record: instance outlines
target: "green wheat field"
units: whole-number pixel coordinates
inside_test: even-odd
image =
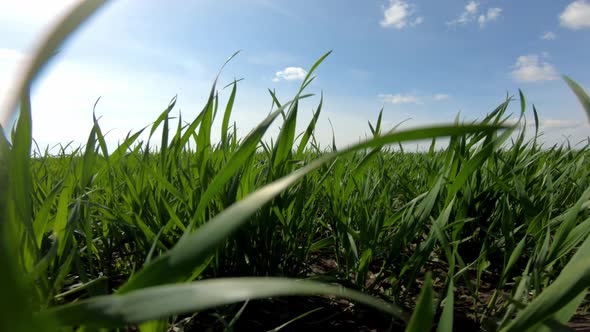
[[[449,118],[449,124],[412,129],[382,128],[381,119],[368,119],[372,138],[344,149],[318,147],[314,129],[323,108],[320,100],[304,132],[296,132],[300,100],[310,96],[305,91],[328,52],[312,66],[297,95],[283,102],[271,93],[273,107],[266,119],[244,137],[238,137],[231,117],[240,82],[235,81],[223,90],[214,83],[202,110],[195,119],[172,118],[175,100],[148,126],[127,136],[116,149],[109,150],[97,118],[84,146],[67,153],[50,154],[35,147],[31,134],[32,123],[29,90],[36,76],[71,32],[98,8],[103,1],[84,1],[42,41],[4,111],[19,114],[14,128],[3,128],[0,143],[0,331],[296,331],[304,329],[366,331],[398,330],[415,331],[566,331],[576,328],[575,321],[590,314],[590,144],[573,148],[566,144],[552,147],[540,146],[536,108],[528,106],[524,94],[504,100],[481,121],[466,124]],[[590,115],[590,98],[576,82],[564,77],[572,91]],[[431,139],[431,148],[424,152],[405,152],[402,143]],[[280,133],[270,141],[261,139],[271,124],[280,124]],[[214,119],[221,119],[221,141],[211,141]],[[521,112],[511,116],[505,112],[510,103],[519,103]],[[227,105],[218,103],[218,93],[229,95]],[[437,137],[450,141],[444,149],[438,148]],[[530,112],[535,118],[534,126],[523,123]]]

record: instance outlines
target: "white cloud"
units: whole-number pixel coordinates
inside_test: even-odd
[[[421,24],[422,22],[423,24],[424,18],[423,16],[418,16],[420,17],[416,17],[414,21],[409,25],[414,26]]]
[[[584,125],[584,122],[571,120],[555,119],[541,119],[539,125],[541,128],[554,129],[563,129],[576,128]]]
[[[479,16],[478,21],[479,24],[482,29],[488,22],[494,21],[500,16],[502,12],[502,8],[489,8],[486,14],[483,14]]]
[[[576,30],[586,28],[590,28],[590,2],[583,0],[576,0],[568,5],[563,12],[559,15],[560,23],[564,27]]]
[[[398,104],[422,104],[422,101],[417,96],[406,94],[380,94],[379,96],[385,103]]]
[[[465,13],[470,14],[475,14],[479,5],[476,1],[471,1],[466,5],[465,9]]]
[[[424,17],[420,16],[416,17],[413,17],[415,13],[415,6],[407,1],[401,0],[390,0],[389,6],[384,9],[384,17],[380,24],[383,27],[392,27],[397,29],[401,29],[405,28],[409,26],[415,26],[420,24],[424,21]]]
[[[553,40],[557,38],[556,34],[550,31],[546,31],[541,37],[541,39],[546,40]]]
[[[451,97],[447,94],[439,93],[434,95],[433,98],[436,101],[442,101],[447,100]]]
[[[306,70],[300,67],[286,67],[284,70],[276,72],[274,79],[273,77],[273,82],[277,82],[281,80],[302,80],[306,77],[307,73]]]
[[[482,28],[488,23],[496,20],[500,16],[502,12],[502,8],[490,8],[485,12],[478,16],[480,6],[479,2],[475,1],[470,1],[464,8],[464,10],[458,18],[448,22],[446,24],[450,26],[460,25],[464,25],[472,22],[477,21]]]
[[[547,62],[540,60],[538,55],[532,54],[518,57],[516,64],[513,66],[513,70],[511,73],[514,80],[521,82],[532,82],[552,80],[558,79],[559,77],[557,70],[552,65]]]
[[[465,8],[461,15],[456,19],[446,23],[448,24],[446,25],[462,25],[474,20],[478,11],[479,3],[475,1],[470,1],[465,7]]]

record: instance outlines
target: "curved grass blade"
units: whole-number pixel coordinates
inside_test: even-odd
[[[128,293],[124,295],[116,295],[100,296],[74,303],[56,307],[47,311],[42,315],[53,318],[63,325],[70,326],[83,324],[98,327],[115,327],[168,317],[172,315],[200,311],[247,300],[281,296],[300,296],[333,295],[349,299],[361,303],[390,314],[399,319],[405,320],[406,315],[399,307],[374,297],[339,286],[310,281],[284,278],[252,277],[243,278],[223,278],[199,281],[191,283],[153,287]]]
[[[590,98],[588,95],[580,85],[567,76],[563,76],[563,78],[574,93],[577,97],[579,101],[582,105],[588,117],[588,118],[590,122]]]
[[[229,137],[228,133],[229,121],[231,113],[234,103],[237,90],[237,82],[239,81],[234,80],[231,93],[227,103],[226,107],[222,121],[221,132],[222,147],[227,150],[228,144],[228,137]]]
[[[310,83],[313,79],[311,76],[315,70],[332,52],[332,50],[331,50],[327,52],[314,63],[308,72],[302,84],[302,88],[301,90]]]

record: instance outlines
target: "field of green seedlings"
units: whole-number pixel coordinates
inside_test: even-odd
[[[215,81],[205,105],[196,119],[173,119],[175,100],[148,126],[127,136],[114,151],[109,150],[97,118],[84,146],[68,154],[63,150],[55,156],[32,148],[30,86],[46,62],[69,34],[103,2],[84,1],[44,40],[16,88],[5,112],[20,112],[14,128],[5,128],[0,138],[0,331],[280,331],[312,329],[363,331],[405,330],[566,331],[590,313],[590,144],[574,149],[567,145],[544,147],[537,143],[538,123],[536,108],[527,106],[523,93],[515,100],[507,99],[478,123],[458,123],[413,129],[382,128],[381,117],[370,123],[371,139],[344,149],[317,147],[314,131],[323,106],[320,100],[304,132],[296,132],[300,100],[310,96],[305,91],[326,54],[311,67],[297,94],[290,100],[281,101],[271,93],[274,105],[266,119],[244,137],[238,137],[231,117],[239,89],[237,80],[220,92]],[[404,152],[401,143],[426,139],[433,141],[428,152]],[[565,76],[567,83],[590,115],[590,97],[574,82]],[[262,138],[272,123],[280,123],[280,134],[269,143]],[[211,142],[214,119],[221,119],[221,141]],[[513,119],[505,113],[510,103],[519,103],[522,111]],[[451,138],[444,150],[437,147],[437,137]],[[529,111],[535,116],[535,126],[523,125]],[[229,93],[228,104],[218,103],[218,93]],[[525,139],[525,129],[534,131],[533,139]]]

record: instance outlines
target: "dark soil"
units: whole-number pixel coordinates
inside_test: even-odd
[[[242,303],[203,312],[190,316],[178,317],[176,326],[182,328],[174,331],[270,331],[281,327],[279,331],[356,331],[360,332],[379,331],[404,331],[405,323],[392,317],[375,309],[341,299],[324,297],[284,297],[262,300],[251,301],[246,304]],[[455,292],[455,314],[453,323],[454,331],[495,331],[493,319],[481,322],[481,317],[475,317],[474,313],[483,313],[495,290],[492,285],[497,277],[492,273],[482,278],[477,300],[473,297],[467,285],[457,285]],[[310,268],[310,275],[329,276],[338,269],[336,263],[331,257],[316,257],[314,264]],[[569,326],[573,331],[590,332],[590,314],[585,313],[590,306],[590,301],[583,303],[577,315],[570,321]],[[403,299],[409,313],[417,298],[422,282],[423,274],[415,281],[415,289],[406,289]],[[428,264],[429,271],[440,277],[433,282],[435,290],[438,294],[444,294],[444,284],[440,278],[444,276],[444,267],[433,264]],[[507,300],[509,294],[501,294],[496,303],[499,306]],[[241,316],[235,316],[243,308]],[[386,283],[384,287],[392,287]],[[234,323],[228,328],[233,319]]]

